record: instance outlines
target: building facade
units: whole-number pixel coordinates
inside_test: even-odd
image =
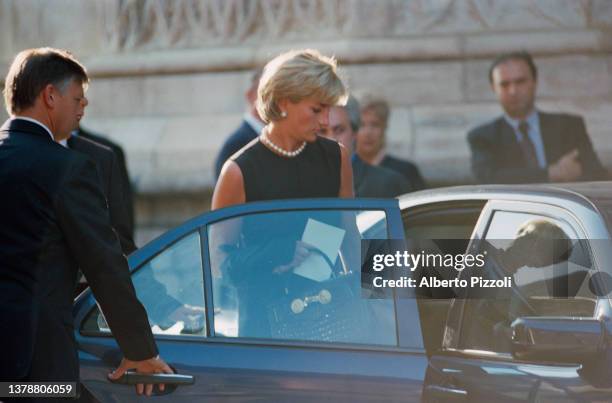
[[[418,162],[428,182],[438,186],[471,182],[466,131],[472,127],[501,113],[488,84],[487,71],[491,58],[504,51],[523,49],[532,52],[540,69],[538,105],[545,110],[584,114],[595,148],[606,166],[612,169],[612,2],[605,0],[176,0],[114,0],[92,1],[54,0],[1,0],[0,19],[4,33],[0,37],[0,63],[4,72],[16,52],[25,48],[48,45],[69,49],[85,64],[93,77],[88,92],[90,103],[82,125],[106,135],[124,146],[132,179],[138,195],[138,220],[141,240],[149,239],[151,233],[179,222],[208,208],[213,178],[213,159],[226,136],[238,125],[245,108],[244,97],[252,69],[287,49],[310,47],[337,57],[351,88],[356,93],[368,92],[386,97],[393,106],[387,140],[392,153]]]

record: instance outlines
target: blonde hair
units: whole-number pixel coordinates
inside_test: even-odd
[[[317,50],[307,49],[305,50],[290,51],[279,55],[266,64],[259,83],[256,106],[259,115],[267,123],[282,118],[278,102],[283,99],[296,103],[308,97],[313,97],[323,104],[333,106],[337,105],[341,106],[345,105],[348,95],[347,88],[340,77],[337,68],[337,61],[333,58],[322,55]]]
[[[389,115],[389,105],[387,101],[382,98],[371,95],[366,95],[360,100],[361,108],[361,112],[372,111],[382,122],[386,129],[388,121]]]

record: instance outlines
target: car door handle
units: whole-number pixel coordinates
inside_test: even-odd
[[[443,401],[467,401],[467,391],[465,390],[453,387],[448,387],[436,385],[428,385],[426,388],[426,396],[431,399],[440,399]]]
[[[190,385],[194,384],[194,378],[192,375],[174,374],[145,374],[132,371],[126,371],[121,377],[116,380],[111,380],[112,383],[129,385],[144,384],[158,384],[173,385],[177,386],[182,385]]]

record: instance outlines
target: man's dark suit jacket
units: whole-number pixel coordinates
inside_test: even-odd
[[[123,149],[116,143],[104,137],[88,131],[80,127],[79,130],[79,136],[80,136],[109,148],[114,152],[118,165],[122,191],[123,197],[127,212],[127,221],[124,225],[128,230],[131,238],[133,239],[135,222],[134,213],[134,207],[133,192],[127,167],[125,155]]]
[[[469,132],[467,137],[471,150],[471,160],[473,173],[479,183],[540,183],[549,182],[547,168],[533,167],[528,167],[514,131],[504,118],[500,117],[491,122],[478,127]],[[583,171],[580,181],[609,179],[608,173],[601,163],[594,151],[586,130],[582,117],[566,114],[555,114],[539,112],[540,130],[543,142],[547,165],[552,165],[573,149],[579,149],[579,160]]]
[[[258,137],[258,133],[248,124],[246,120],[243,120],[241,126],[227,138],[217,156],[215,164],[215,178],[218,179],[222,168],[226,160],[252,140]]]
[[[148,359],[158,354],[144,308],[136,297],[126,261],[121,251],[118,239],[111,226],[104,196],[95,163],[84,155],[55,143],[43,127],[31,122],[16,119],[7,121],[0,129],[0,236],[0,344],[0,380],[55,381],[74,381],[78,379],[78,359],[74,336],[72,308],[78,267],[84,272],[124,355],[131,360]]]
[[[424,180],[417,166],[409,161],[403,160],[386,155],[379,165],[380,166],[392,170],[399,173],[405,177],[408,182],[409,186],[408,192],[412,192],[425,189],[426,185]]]
[[[118,235],[123,252],[128,255],[136,249],[132,236],[126,205],[123,195],[123,187],[119,167],[114,152],[109,148],[95,142],[79,136],[71,136],[67,142],[69,148],[82,153],[91,158],[96,164],[101,181],[103,191],[108,203],[108,207],[111,223]]]
[[[370,165],[365,162],[355,154],[352,158],[353,180],[355,195],[357,197],[393,198],[410,191],[410,186],[402,175],[394,171],[377,166]]]

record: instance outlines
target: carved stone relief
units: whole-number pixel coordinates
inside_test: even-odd
[[[532,29],[537,31],[564,28],[588,28],[591,23],[610,26],[612,11],[606,1],[598,0],[393,0],[382,1],[361,0],[107,0],[100,3],[103,27],[110,50],[143,49],[188,48],[249,43],[336,38],[407,36],[437,33],[457,34]]]

